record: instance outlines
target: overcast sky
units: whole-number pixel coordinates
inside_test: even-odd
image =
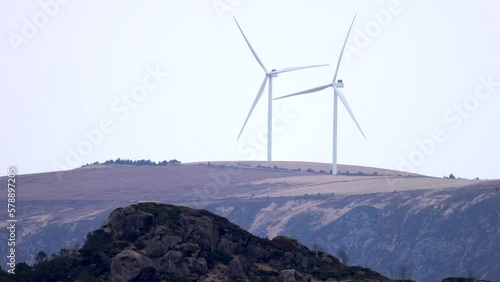
[[[119,158],[160,160],[176,158],[182,162],[236,160],[266,160],[267,89],[252,115],[239,141],[236,139],[265,74],[251,54],[232,17],[236,17],[256,51],[268,69],[313,64],[333,64],[329,67],[282,74],[274,80],[274,93],[277,97],[330,82],[341,46],[353,15],[358,13],[338,76],[345,84],[343,92],[367,137],[363,138],[343,106],[339,103],[338,163],[405,170],[439,177],[452,173],[460,177],[499,178],[500,110],[500,4],[494,0],[474,1],[383,0],[357,1],[224,0],[132,1],[94,1],[42,0],[38,1],[2,1],[0,12],[0,82],[3,105],[1,115],[0,175],[5,175],[7,166],[16,165],[21,174],[72,168],[90,162]],[[331,162],[333,94],[330,87],[318,93],[274,101],[273,160]]]

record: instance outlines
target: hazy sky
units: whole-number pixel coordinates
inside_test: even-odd
[[[1,115],[0,175],[5,175],[7,166],[16,165],[20,173],[42,172],[75,167],[90,162],[119,158],[162,160],[175,158],[183,162],[227,160],[262,160],[266,159],[267,89],[240,139],[236,138],[264,76],[233,21],[234,15],[268,69],[311,64],[335,64],[347,29],[354,14],[358,13],[339,74],[345,85],[343,91],[368,139],[363,138],[345,109],[339,104],[338,163],[407,170],[434,176],[453,174],[460,177],[499,178],[500,110],[500,4],[494,0],[474,1],[383,0],[357,1],[266,1],[262,0],[97,1],[40,0],[36,1],[2,1],[0,12],[0,82],[3,105]],[[274,102],[275,123],[273,160],[331,162],[332,140],[332,89]],[[328,83],[333,75],[334,66],[282,74],[273,82],[275,97]]]

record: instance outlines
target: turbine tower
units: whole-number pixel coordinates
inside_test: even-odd
[[[280,69],[272,69],[270,72],[264,65],[251,45],[235,17],[233,17],[241,33],[253,55],[259,64],[263,69],[265,73],[265,76],[260,88],[254,101],[247,116],[240,132],[238,136],[237,141],[239,139],[255,107],[259,100],[262,95],[268,80],[269,84],[268,91],[269,89],[268,102],[268,112],[267,153],[267,161],[271,161],[272,157],[272,100],[273,102],[272,93],[272,86],[273,78],[277,77],[279,73],[294,71],[304,69],[326,66],[329,64],[321,65],[314,65],[306,66],[292,67]]]
[[[342,80],[337,80],[337,76],[339,68],[347,41],[356,17],[356,13],[349,28],[349,29],[342,48],[340,53],[333,78],[333,80],[328,84],[295,93],[280,97],[275,99],[275,100],[289,97],[317,92],[329,87],[332,87],[334,91],[333,120],[333,139],[332,174],[336,176],[337,172],[337,116],[338,110],[337,103],[337,98],[341,98],[340,99],[349,113],[358,128],[365,139],[367,139],[356,119],[352,111],[349,106],[347,101],[345,97],[339,89],[339,88],[343,88],[344,85]]]

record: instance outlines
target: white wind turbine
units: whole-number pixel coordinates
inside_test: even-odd
[[[262,95],[268,80],[269,80],[269,84],[268,91],[269,89],[268,104],[268,129],[267,136],[268,134],[267,147],[267,161],[271,161],[272,135],[272,100],[273,102],[272,93],[272,81],[273,77],[277,77],[279,73],[281,73],[316,67],[327,66],[327,64],[323,65],[316,65],[293,67],[285,68],[276,70],[275,68],[269,71],[264,65],[249,42],[240,26],[235,17],[233,17],[239,29],[252,53],[257,61],[265,72],[265,77],[263,81],[251,108],[246,118],[242,128],[238,136],[237,140],[239,139],[244,129],[247,122],[260,98]]]
[[[337,96],[341,100],[363,136],[366,140],[366,137],[356,119],[353,113],[348,104],[347,100],[339,89],[339,88],[343,88],[344,85],[342,80],[336,81],[339,68],[345,47],[350,33],[354,22],[356,17],[356,14],[353,19],[344,42],[338,61],[333,79],[329,84],[324,85],[295,93],[277,98],[275,100],[299,95],[317,92],[329,87],[332,87],[334,91],[334,100],[333,123],[333,150],[332,173],[333,175],[337,174],[337,111]]]

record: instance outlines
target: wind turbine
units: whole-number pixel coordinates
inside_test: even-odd
[[[360,131],[364,138],[367,139],[356,119],[353,113],[348,104],[347,100],[339,89],[339,88],[343,88],[344,85],[342,80],[336,81],[339,68],[345,47],[350,33],[354,22],[356,17],[356,13],[349,28],[349,29],[342,48],[339,57],[335,72],[332,81],[328,84],[295,93],[280,97],[274,100],[295,96],[317,92],[329,87],[332,87],[334,91],[334,95],[333,128],[333,150],[332,173],[333,175],[337,174],[337,111],[338,113],[337,104],[337,96],[341,100],[347,110]]]
[[[252,53],[259,64],[263,69],[265,73],[265,77],[254,101],[247,116],[240,132],[238,136],[237,141],[239,139],[255,107],[259,100],[262,95],[268,80],[269,84],[268,91],[269,89],[268,104],[268,129],[267,136],[268,134],[267,143],[267,161],[271,161],[272,150],[272,100],[273,102],[272,93],[272,84],[273,78],[278,76],[279,73],[281,73],[316,67],[327,66],[327,64],[323,65],[314,65],[306,66],[292,67],[280,69],[272,69],[270,72],[264,65],[251,45],[244,33],[235,17],[233,17],[239,29]]]

